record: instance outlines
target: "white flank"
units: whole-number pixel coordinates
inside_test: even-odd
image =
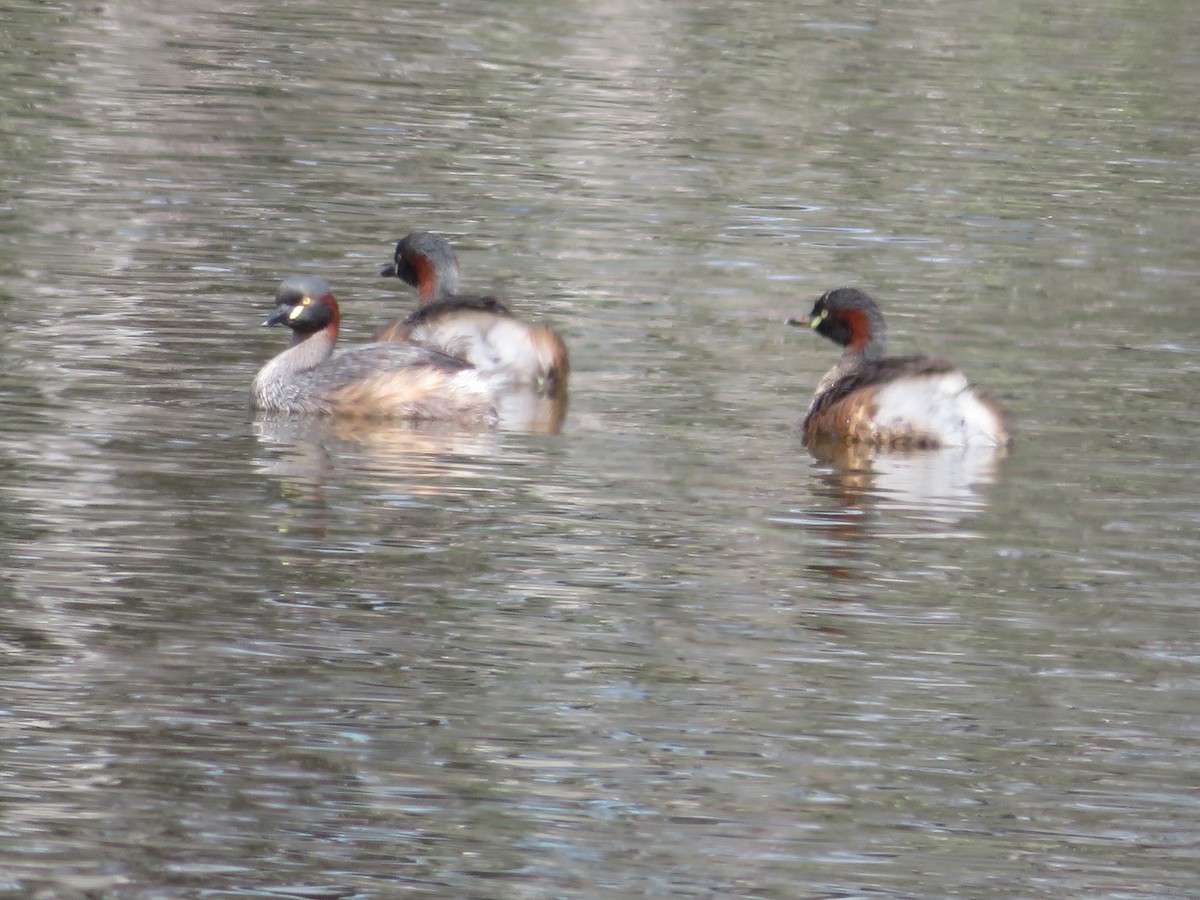
[[[476,315],[467,314],[445,318],[427,331],[418,329],[413,338],[428,340],[440,349],[465,360],[483,373],[518,383],[535,383],[544,374],[549,362],[542,359],[538,348],[531,339],[528,326],[515,319],[488,314]]]
[[[878,410],[875,419],[881,431],[918,432],[935,436],[942,446],[999,446],[1006,442],[1006,431],[997,414],[974,393],[962,372],[954,371],[935,375],[908,376],[879,388],[875,398]]]

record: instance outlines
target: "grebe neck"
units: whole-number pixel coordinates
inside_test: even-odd
[[[336,330],[327,328],[308,335],[294,333],[288,347],[264,365],[255,379],[254,389],[257,396],[265,396],[281,389],[297,376],[322,364],[332,356],[336,340]]]
[[[843,378],[859,370],[875,359],[882,355],[881,349],[878,355],[870,355],[853,346],[846,346],[836,364],[821,378],[814,392],[814,397],[819,397],[825,393]]]
[[[873,317],[861,311],[855,311],[853,316],[843,313],[843,319],[851,319],[851,340],[845,345],[839,365],[846,364],[848,370],[883,359],[887,343],[887,329],[880,315]]]
[[[331,357],[336,343],[337,332],[335,328],[325,328],[318,332],[306,335],[294,332],[287,348],[277,359],[286,361],[288,372],[295,373],[307,371],[321,364]]]
[[[456,262],[438,265],[425,256],[419,254],[410,263],[414,272],[420,307],[451,298],[457,294],[459,286],[459,271]]]

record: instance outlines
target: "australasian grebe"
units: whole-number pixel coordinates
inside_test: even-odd
[[[809,317],[790,319],[788,324],[805,325],[845,348],[838,363],[820,380],[802,427],[806,443],[830,440],[857,442],[893,449],[968,446],[1007,446],[1010,439],[1000,407],[990,399],[975,392],[962,371],[946,361],[923,356],[885,357],[886,328],[883,316],[873,299],[858,289],[847,287],[826,292],[817,300]]]
[[[284,324],[294,332],[288,347],[260,369],[252,385],[251,405],[259,410],[316,415],[334,415],[452,422],[462,424],[492,424],[496,418],[494,392],[489,380],[466,362],[429,347],[376,342],[357,346],[334,355],[339,323],[339,308],[327,281],[314,275],[292,276],[281,283],[276,298],[276,306],[263,325]]]
[[[458,294],[459,264],[452,248],[442,236],[429,232],[415,232],[404,237],[396,245],[393,262],[380,269],[383,276],[396,276],[418,290],[420,307],[377,332],[376,340],[404,343],[413,342],[430,345],[467,361],[483,372],[501,375],[513,384],[530,384],[547,393],[564,392],[569,372],[568,350],[560,336],[546,325],[523,323],[493,296]]]

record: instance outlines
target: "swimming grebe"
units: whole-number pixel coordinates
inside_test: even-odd
[[[463,424],[490,424],[496,420],[494,393],[488,379],[464,361],[428,347],[377,342],[361,345],[333,355],[339,324],[339,309],[327,280],[316,276],[292,276],[281,283],[276,298],[276,306],[263,325],[284,324],[294,332],[288,347],[262,367],[253,382],[250,405],[263,411],[383,418],[448,421]]]
[[[568,351],[560,336],[548,326],[521,322],[493,296],[458,294],[459,264],[452,248],[442,236],[429,232],[415,232],[399,240],[394,251],[394,261],[381,269],[382,276],[396,276],[418,290],[420,307],[412,313],[378,331],[375,340],[427,344],[466,360],[483,372],[501,374],[512,384],[530,384],[547,393],[565,392],[569,369]]]
[[[886,325],[877,304],[864,292],[848,287],[827,291],[816,302],[809,317],[790,319],[789,324],[811,326],[816,332],[845,348],[837,364],[820,380],[802,427],[805,441],[838,440],[895,449],[967,446],[1005,446],[1011,441],[999,406],[971,388],[963,372],[948,362],[924,356],[884,357]]]

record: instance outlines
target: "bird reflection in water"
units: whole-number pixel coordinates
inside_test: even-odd
[[[859,443],[832,441],[810,441],[808,446],[820,473],[813,489],[818,496],[831,500],[833,505],[787,517],[790,524],[798,524],[819,534],[823,548],[805,567],[833,582],[862,582],[867,565],[865,559],[881,540],[970,537],[961,523],[987,509],[987,488],[996,480],[1006,450],[987,446],[905,451],[886,450]]]
[[[986,505],[981,489],[995,480],[999,464],[1006,452],[1001,448],[984,446],[905,451],[888,451],[862,444],[832,441],[810,442],[809,448],[815,458],[831,468],[825,480],[830,496],[838,496],[846,506],[859,506],[882,502],[924,513],[936,520],[950,524],[982,509]]]
[[[566,411],[566,393],[549,396],[532,391],[510,389],[497,398],[500,429],[483,428],[471,429],[427,423],[418,424],[353,417],[318,418],[287,416],[258,416],[253,423],[254,433],[266,451],[258,463],[262,472],[276,478],[305,495],[316,496],[342,460],[352,461],[355,468],[376,473],[382,488],[394,487],[405,492],[423,495],[442,493],[439,476],[444,475],[449,461],[494,460],[507,431],[554,435],[561,431]]]

